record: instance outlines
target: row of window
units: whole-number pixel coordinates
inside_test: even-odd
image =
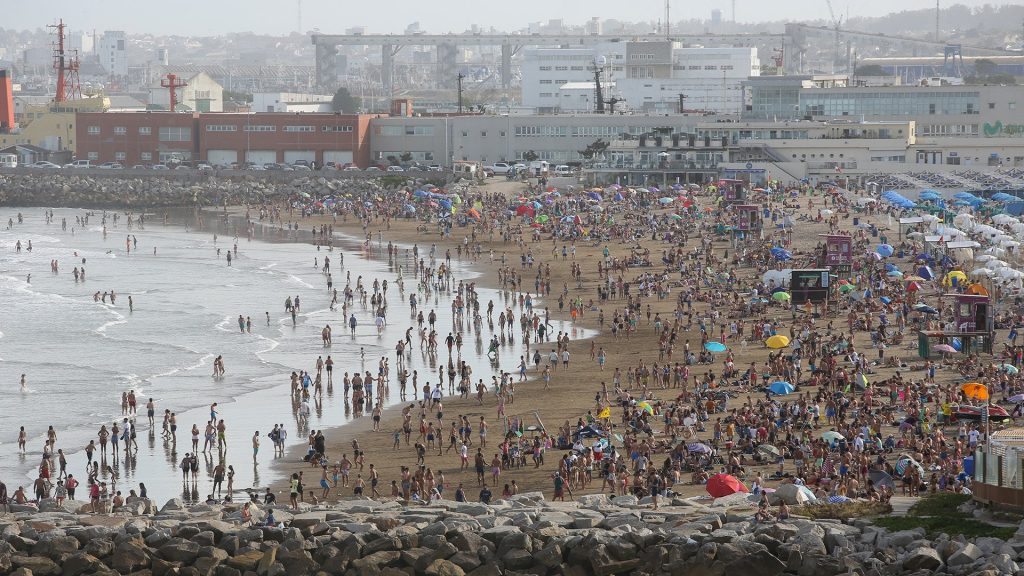
[[[404,135],[413,136],[434,136],[434,126],[412,125],[400,126],[388,125],[383,126],[379,126],[375,128],[375,134],[383,136],[400,136]]]
[[[173,160],[191,160],[191,151],[175,151],[173,152],[159,152],[157,157],[160,162],[165,162]],[[140,152],[140,160],[146,162],[152,161],[154,157],[152,152]],[[126,160],[127,156],[125,152],[115,152],[114,157],[115,161],[121,162]],[[88,159],[94,161],[98,160],[99,156],[98,152],[92,151],[87,154]]]
[[[190,139],[191,128],[185,127],[161,127],[160,132],[162,141],[184,141]],[[242,127],[245,132],[277,132],[277,127],[273,125],[246,125]],[[237,125],[225,125],[211,124],[206,126],[206,132],[235,132],[239,129]],[[286,125],[281,129],[285,132],[304,132],[311,133],[316,132],[316,127],[308,125]],[[353,132],[354,128],[350,126],[322,126],[322,132]],[[87,130],[90,135],[101,135],[101,126],[89,126]],[[112,129],[115,135],[127,135],[127,127],[116,126]],[[138,128],[138,135],[152,135],[152,128],[146,126]],[[170,135],[175,134],[180,135],[184,130],[189,136],[182,140],[178,140]]]

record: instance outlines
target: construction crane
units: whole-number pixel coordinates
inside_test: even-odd
[[[837,16],[834,10],[833,5],[831,0],[825,0],[831,17],[831,21],[835,32],[834,47],[833,74],[834,73],[838,72],[837,67],[840,62],[840,34],[842,19],[842,15]]]

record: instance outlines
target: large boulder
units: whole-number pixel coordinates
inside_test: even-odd
[[[936,570],[942,566],[942,560],[938,552],[932,548],[926,547],[919,547],[912,550],[905,555],[901,563],[902,568],[907,571],[926,570]]]

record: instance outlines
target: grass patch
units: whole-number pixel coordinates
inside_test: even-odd
[[[827,519],[836,519],[841,520],[851,518],[858,518],[879,516],[891,512],[891,505],[878,502],[847,502],[836,504],[817,504],[795,508],[794,513],[814,520]]]
[[[911,507],[908,512],[908,516],[923,517],[949,517],[953,515],[964,518],[969,518],[971,517],[958,511],[957,508],[961,505],[971,500],[971,496],[958,494],[946,493],[939,493],[922,498]]]
[[[910,508],[906,517],[883,516],[875,519],[875,524],[893,531],[918,529],[923,527],[930,538],[942,533],[952,536],[961,535],[969,538],[983,536],[994,537],[1006,540],[1014,535],[1016,528],[1008,527],[998,527],[976,520],[973,516],[960,512],[957,508],[962,504],[970,500],[970,496],[945,493],[941,493],[922,498]]]

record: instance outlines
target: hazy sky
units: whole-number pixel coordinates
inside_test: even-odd
[[[569,24],[581,24],[592,16],[633,21],[656,21],[663,15],[663,0],[516,0],[510,3],[487,0],[388,0],[376,2],[355,2],[348,0],[301,0],[303,29],[338,34],[353,26],[366,26],[371,33],[400,33],[411,22],[418,21],[426,32],[463,31],[473,24],[504,29],[520,28],[532,22],[562,19]],[[47,0],[39,5],[27,0],[2,0],[0,27],[34,29],[55,22],[60,16],[73,30],[123,30],[129,33],[204,35],[250,31],[259,33],[284,34],[297,30],[299,0],[172,0],[161,2],[154,0]],[[824,0],[736,0],[737,20],[741,22],[828,19],[828,9]],[[934,7],[934,0],[832,0],[836,10],[845,13],[848,5],[851,17],[877,15],[892,11]],[[724,20],[731,17],[731,0],[673,0],[672,21],[693,18],[708,19],[713,8],[722,9]],[[955,0],[960,4],[980,6],[986,3],[1001,4],[999,0]],[[943,0],[943,5],[953,5],[953,0]]]

